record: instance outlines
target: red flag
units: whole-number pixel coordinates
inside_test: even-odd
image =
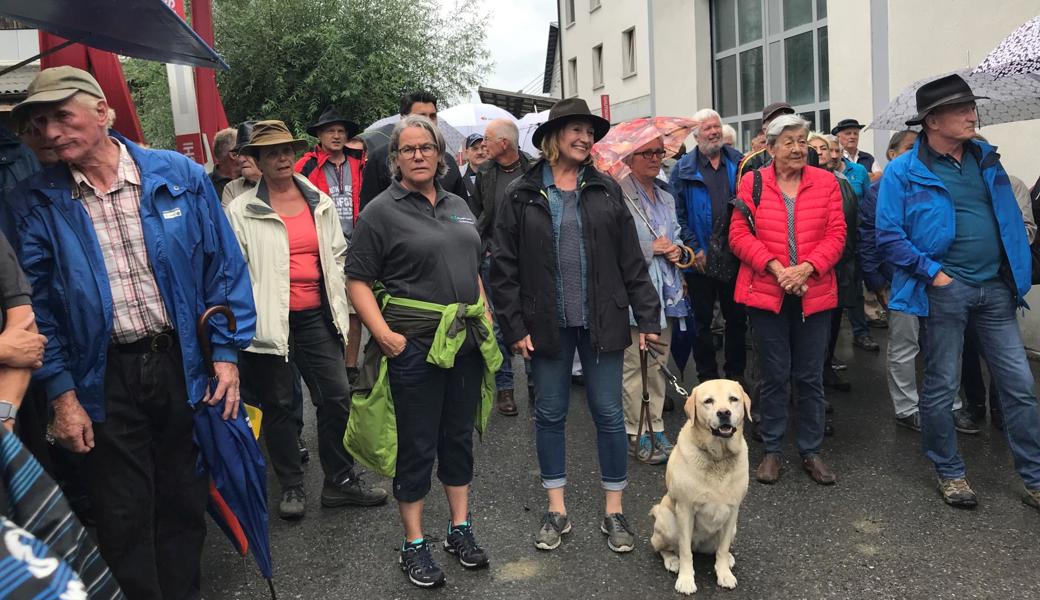
[[[211,152],[215,133],[229,126],[228,122],[216,84],[214,70],[197,66],[194,70],[200,131],[205,137]],[[214,43],[212,12],[212,0],[192,0],[192,25],[194,29],[205,42],[212,47]]]

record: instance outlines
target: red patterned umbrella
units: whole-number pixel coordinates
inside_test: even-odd
[[[636,119],[613,126],[606,136],[593,146],[592,153],[597,169],[610,175],[619,181],[631,171],[624,163],[624,159],[641,147],[657,138],[662,138],[668,157],[676,154],[690,133],[698,126],[697,122],[689,118],[671,117],[654,117]]]

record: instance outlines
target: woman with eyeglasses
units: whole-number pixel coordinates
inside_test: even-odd
[[[659,321],[662,330],[648,357],[648,391],[650,399],[650,422],[645,424],[644,432],[639,431],[642,402],[641,358],[638,342],[639,330],[630,316],[632,344],[624,351],[623,392],[625,427],[628,436],[629,454],[651,464],[661,464],[667,461],[673,445],[664,431],[662,416],[666,385],[661,367],[667,364],[670,342],[674,323],[690,314],[685,294],[682,273],[677,265],[691,262],[689,251],[682,243],[674,200],[663,182],[657,179],[665,153],[663,138],[658,137],[639,148],[624,160],[631,172],[619,181],[626,205],[634,220],[643,258],[647,265],[651,282],[657,292],[661,307]]]
[[[438,464],[437,475],[446,493],[451,514],[443,547],[467,569],[487,567],[489,558],[474,536],[468,504],[473,471],[472,430],[484,430],[494,394],[494,375],[502,361],[478,275],[483,247],[471,212],[465,200],[444,190],[436,178],[445,172],[445,142],[438,128],[426,116],[404,116],[391,133],[388,158],[393,182],[359,213],[346,266],[349,294],[360,317],[373,336],[365,352],[360,388],[369,390],[367,398],[389,391],[395,412],[397,439],[396,467],[393,489],[405,535],[398,562],[414,586],[437,587],[446,580],[424,540],[422,519],[425,495],[430,491],[434,459]],[[375,378],[374,373],[385,373],[385,378]]]
[[[642,256],[633,219],[615,182],[592,166],[591,148],[610,129],[609,121],[591,114],[585,101],[577,98],[560,101],[550,109],[549,119],[535,130],[532,141],[541,147],[543,158],[507,188],[505,199],[497,209],[492,248],[491,287],[503,337],[515,352],[531,359],[536,398],[535,405],[536,444],[542,485],[547,491],[548,505],[533,541],[537,549],[554,550],[572,527],[563,495],[567,480],[565,449],[573,357],[577,350],[583,367],[587,400],[596,428],[601,484],[605,494],[605,509],[600,528],[613,552],[631,552],[635,538],[622,509],[622,492],[627,484],[627,443],[621,397],[624,350],[633,340],[629,324],[629,305],[634,313],[641,347],[661,331],[659,301]]]

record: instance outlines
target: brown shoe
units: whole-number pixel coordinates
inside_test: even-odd
[[[499,390],[497,397],[497,409],[499,413],[505,416],[518,416],[518,410],[514,400],[513,390],[509,389],[510,390]]]
[[[1023,496],[1022,501],[1027,505],[1036,509],[1040,510],[1040,488],[1035,490],[1027,490],[1025,495]]]
[[[832,485],[836,483],[836,475],[824,461],[818,456],[814,456],[802,460],[804,469],[815,482],[821,485]]]
[[[769,453],[765,455],[756,470],[755,477],[758,482],[765,484],[773,484],[778,482],[781,463],[781,455]]]

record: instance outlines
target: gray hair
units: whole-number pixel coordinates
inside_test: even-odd
[[[783,132],[789,129],[796,128],[805,132],[808,134],[809,130],[809,122],[795,114],[786,114],[778,117],[770,123],[766,132],[766,144],[771,147],[775,145],[776,140],[781,136]]]
[[[218,162],[224,159],[235,145],[237,137],[237,131],[233,128],[226,128],[219,131],[214,135],[213,148],[214,161]]]
[[[695,137],[699,136],[700,130],[699,122],[710,118],[717,119],[721,123],[721,117],[719,113],[710,108],[704,108],[699,110],[691,117],[694,121],[698,122],[698,126],[694,128],[692,133]]]
[[[519,150],[519,133],[517,125],[514,122],[507,119],[497,119],[490,122],[486,128],[485,135],[489,132],[496,137],[499,137],[508,141],[514,150]]]
[[[446,143],[442,134],[434,123],[426,117],[418,115],[408,115],[403,117],[395,126],[390,136],[388,158],[389,168],[392,178],[400,177],[400,170],[396,163],[400,138],[404,129],[411,128],[419,128],[429,133],[437,149],[438,155],[437,177],[443,176],[447,170],[447,165],[445,161]]]
[[[737,134],[736,130],[732,126],[728,124],[722,124],[722,136],[724,140],[728,137],[733,140],[734,144],[736,142]]]

